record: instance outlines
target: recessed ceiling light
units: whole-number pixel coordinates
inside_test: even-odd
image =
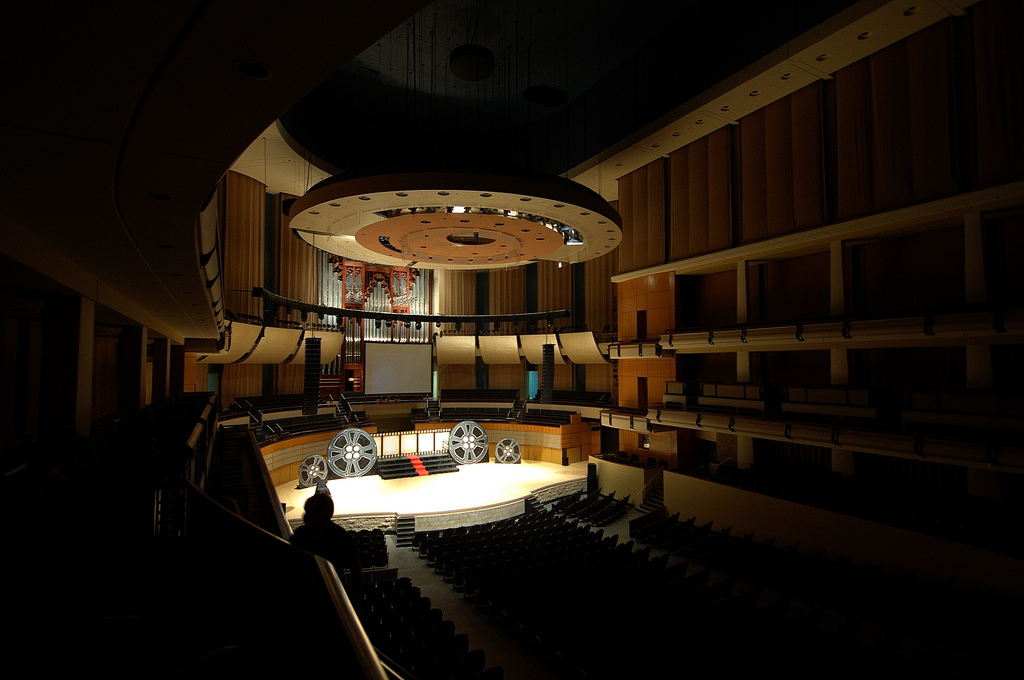
[[[235,63],[239,71],[247,77],[257,80],[265,80],[270,78],[272,74],[270,69],[264,64],[260,62],[252,60],[241,60]]]
[[[870,31],[866,31],[858,35],[857,39],[860,40],[866,40],[872,36],[872,32]]]
[[[313,215],[317,215],[320,214],[319,212],[314,210],[310,210],[309,213],[309,214]]]
[[[565,206],[564,204],[560,203],[558,204],[556,204],[552,207],[557,208],[564,208]]]
[[[492,194],[488,193],[481,193],[480,196],[485,198],[489,198],[492,197]]]
[[[340,203],[335,202],[331,202],[330,204],[329,202],[329,206],[334,207],[340,207]]]
[[[903,12],[904,17],[905,16],[911,16],[917,13],[918,11],[918,7],[916,6],[912,6],[908,8]]]
[[[749,94],[749,96],[754,97],[759,95],[760,94],[759,90],[752,90]]]
[[[781,79],[786,80],[790,79],[792,77],[792,73],[788,72],[782,74]]]
[[[676,131],[672,133],[672,136],[677,137],[681,135],[682,134],[678,131]]]
[[[405,192],[397,192],[395,195],[398,197],[406,197],[409,195]]]
[[[369,196],[360,196],[358,200],[367,201],[371,200]]]
[[[583,216],[589,216],[590,214],[590,212],[584,211],[585,212],[580,212],[580,215]]]
[[[528,202],[532,200],[532,198],[530,197],[521,197],[519,200],[523,202]]]
[[[651,144],[652,148],[656,148],[660,147],[660,143],[656,142]]]
[[[819,55],[816,59],[816,61],[821,62],[826,61],[829,55],[826,53],[824,53]]]
[[[704,124],[705,120],[703,119],[697,119],[695,122],[697,125]]]
[[[727,111],[732,107],[729,105],[723,105],[720,110],[723,111]]]
[[[439,191],[437,192],[439,196],[448,196],[450,192],[446,191]]]
[[[616,167],[620,167],[624,164],[621,162],[616,162]]]

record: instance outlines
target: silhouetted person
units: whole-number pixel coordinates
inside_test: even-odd
[[[334,502],[329,494],[316,493],[306,501],[304,508],[304,524],[295,530],[291,540],[294,545],[329,560],[341,578],[345,569],[350,569],[352,576],[350,585],[354,595],[361,591],[362,581],[362,573],[357,546],[347,531],[333,522]]]

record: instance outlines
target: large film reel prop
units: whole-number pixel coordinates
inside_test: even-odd
[[[457,464],[467,464],[478,463],[487,456],[487,435],[479,424],[473,421],[462,421],[452,428],[449,439],[449,453]]]
[[[362,429],[350,428],[341,432],[333,438],[329,445],[327,453],[327,462],[331,470],[340,477],[346,478],[362,476],[372,469],[377,459],[377,447],[376,442],[371,435]]]
[[[501,440],[496,444],[495,451],[495,459],[497,463],[504,464],[518,464],[521,460],[521,450],[518,441],[512,438],[506,438]]]
[[[304,488],[309,487],[316,486],[318,480],[326,480],[328,473],[328,467],[327,462],[324,457],[318,454],[312,454],[303,459],[300,464],[299,473],[299,480],[300,486]]]

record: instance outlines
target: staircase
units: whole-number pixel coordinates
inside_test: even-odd
[[[509,420],[521,421],[526,412],[526,400],[524,399],[520,400],[518,394],[509,414]]]
[[[659,508],[664,507],[664,489],[661,477],[659,476],[654,484],[648,489],[644,495],[644,501],[638,508],[641,512],[646,513],[650,512]]]
[[[396,547],[411,547],[413,543],[413,539],[415,534],[415,516],[399,516],[397,519],[396,536]]]
[[[435,421],[439,421],[441,418],[441,409],[439,400],[427,399],[426,404],[426,416],[428,420]]]
[[[415,455],[393,456],[378,459],[377,464],[378,473],[382,479],[391,479],[411,477],[422,475],[439,474],[449,472],[457,472],[458,468],[452,456],[446,454],[428,454],[420,456]]]
[[[543,505],[534,494],[531,494],[525,498],[525,514],[532,514],[545,512],[545,509]]]

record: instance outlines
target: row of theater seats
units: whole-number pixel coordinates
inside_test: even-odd
[[[896,485],[887,486],[863,481],[859,476],[780,465],[753,465],[747,468],[738,468],[733,465],[720,465],[711,479],[720,483],[800,503],[864,518],[873,521],[981,547],[1015,557],[1024,557],[1024,525],[1019,520],[1021,507],[984,498],[941,493],[928,489],[916,489],[913,484],[903,481]]]
[[[602,527],[607,525],[625,515],[631,507],[629,495],[616,501],[614,492],[608,495],[594,494],[584,494],[581,490],[556,502],[552,508],[553,512],[575,518],[582,522],[588,522],[595,526]]]
[[[801,555],[795,545],[777,549],[772,541],[755,541],[752,534],[736,538],[728,531],[713,531],[710,524],[672,517],[643,533],[643,539],[674,548],[676,557],[649,544],[641,548],[584,528],[580,523],[548,511],[480,526],[417,534],[413,544],[427,564],[497,624],[548,659],[567,678],[673,677],[681,672],[726,674],[784,672],[798,675],[864,673],[884,668],[920,673],[987,673],[1000,671],[1015,651],[1014,627],[996,623],[1021,604],[914,582],[912,577],[853,567],[850,560],[826,561],[823,554]]]
[[[364,585],[361,600],[356,603],[358,615],[373,645],[389,661],[411,672],[417,680],[502,680],[504,673],[500,667],[485,668],[485,655],[482,650],[469,648],[469,640],[465,634],[456,634],[454,623],[444,618],[441,609],[432,607],[430,599],[420,594],[420,589],[412,585],[411,579],[404,577],[393,581],[382,581]]]
[[[358,549],[360,564],[363,569],[378,569],[387,568],[389,561],[385,533],[380,529],[363,529],[356,532],[350,532],[353,536]]]

